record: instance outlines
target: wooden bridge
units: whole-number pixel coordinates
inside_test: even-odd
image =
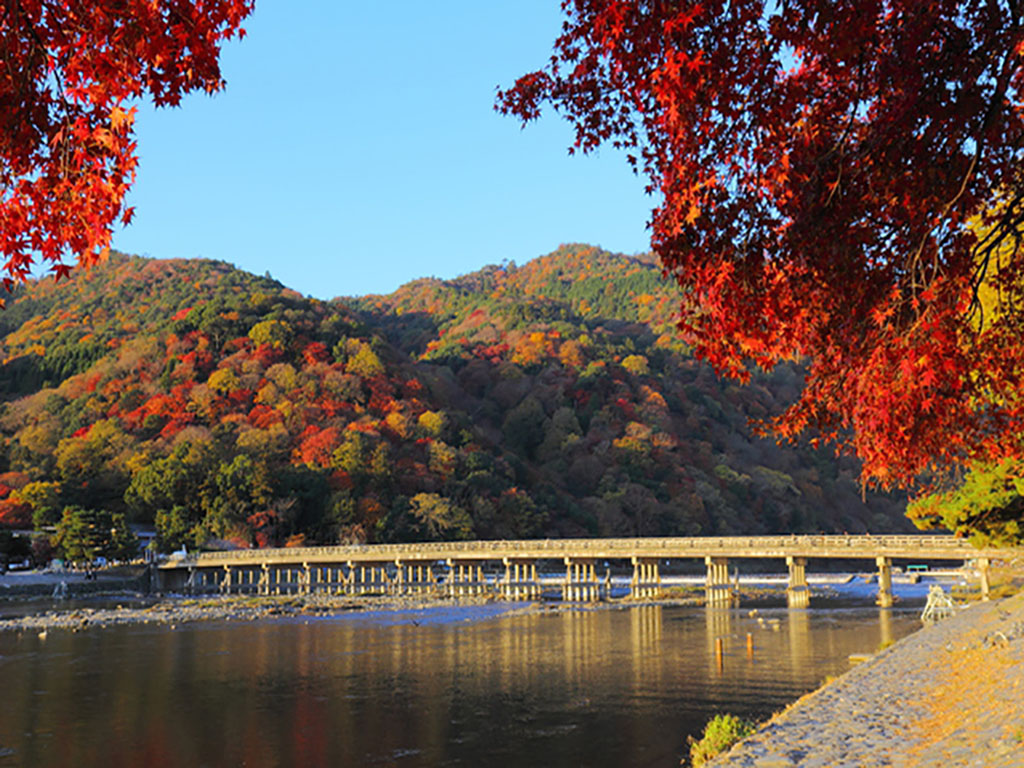
[[[892,565],[894,559],[921,561],[972,561],[980,576],[982,594],[987,598],[989,590],[988,568],[992,559],[1024,555],[1022,550],[979,549],[956,537],[919,535],[877,536],[794,535],[788,536],[524,540],[441,542],[240,550],[172,555],[157,564],[157,587],[160,591],[271,594],[446,594],[454,597],[495,593],[509,600],[538,599],[543,592],[556,587],[565,601],[592,601],[610,595],[609,564],[631,563],[633,570],[629,593],[635,599],[657,598],[662,592],[661,566],[670,561],[703,559],[706,567],[705,596],[708,605],[730,605],[736,597],[727,571],[730,558],[785,559],[789,573],[787,594],[790,607],[806,607],[810,602],[805,570],[809,559],[873,560],[878,570],[878,604],[892,606]],[[555,563],[565,574],[554,579],[539,575],[539,563],[548,573]],[[595,570],[598,560],[606,568],[603,581]]]

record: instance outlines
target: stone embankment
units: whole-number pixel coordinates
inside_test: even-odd
[[[822,688],[796,702],[730,751],[707,765],[719,768],[882,768],[954,768],[1021,768],[1024,764],[1024,593],[1001,601],[971,605],[953,616],[907,637]]]

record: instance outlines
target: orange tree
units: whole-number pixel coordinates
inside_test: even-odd
[[[102,257],[109,244],[113,224],[131,220],[132,210],[123,206],[124,196],[134,179],[137,157],[132,131],[136,100],[150,96],[157,106],[178,104],[184,94],[197,90],[212,92],[223,87],[218,61],[222,41],[245,34],[240,24],[253,8],[253,0],[0,0],[0,251],[4,258],[2,270],[6,287],[25,278],[34,261],[43,261],[60,277],[68,271],[67,256],[87,265]]]
[[[736,0],[563,0],[564,25],[548,64],[498,93],[496,108],[529,122],[549,103],[575,126],[574,150],[589,151],[607,142],[622,149],[661,200],[652,218],[653,247],[682,289],[681,330],[719,371],[745,380],[752,364],[769,368],[783,359],[804,360],[807,374],[801,398],[771,425],[783,438],[806,434],[853,451],[863,460],[863,481],[888,487],[940,476],[963,463],[1024,455],[1022,264],[1019,231],[1024,217],[1022,65],[1023,5],[1018,1]],[[983,320],[982,285],[999,295],[999,312]]]

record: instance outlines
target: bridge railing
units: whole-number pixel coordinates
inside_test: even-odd
[[[505,540],[325,546],[276,549],[254,549],[172,555],[163,562],[163,567],[179,567],[236,563],[282,558],[293,561],[310,561],[378,558],[383,561],[405,558],[426,559],[443,559],[447,557],[499,557],[525,553],[537,557],[585,556],[589,553],[615,554],[622,557],[674,554],[679,557],[690,551],[694,556],[712,555],[717,551],[736,551],[798,552],[811,555],[815,552],[844,550],[862,557],[898,550],[911,557],[915,551],[948,552],[951,559],[966,558],[982,554],[966,540],[946,535],[859,535],[784,535],[780,536],[581,539]]]

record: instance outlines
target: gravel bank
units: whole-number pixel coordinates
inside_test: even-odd
[[[72,610],[51,610],[44,613],[0,619],[0,631],[43,631],[52,629],[77,631],[86,628],[134,624],[161,624],[173,626],[198,621],[240,621],[307,616],[325,616],[356,611],[404,610],[413,611],[439,606],[444,602],[431,598],[374,596],[342,597],[313,595],[309,596],[219,596],[192,598],[166,598],[146,606],[120,605],[108,608],[79,607]],[[486,599],[461,598],[457,601],[448,600],[449,604],[469,605],[493,602]]]
[[[959,765],[974,768],[1021,768],[1024,764],[1024,593],[998,602],[975,604],[946,619],[904,639],[788,708],[727,754],[708,764],[720,768],[787,768],[794,765],[804,768],[948,768]]]

